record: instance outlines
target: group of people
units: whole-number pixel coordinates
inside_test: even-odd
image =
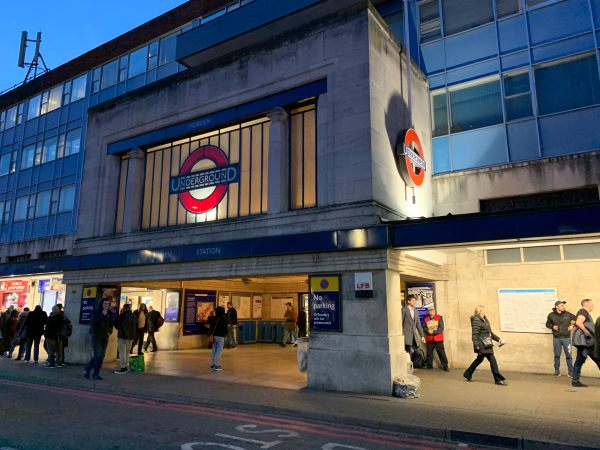
[[[307,337],[307,319],[306,312],[301,304],[297,314],[291,302],[287,302],[286,305],[286,310],[284,314],[285,319],[283,340],[280,345],[284,347],[289,343],[295,346],[298,337]]]

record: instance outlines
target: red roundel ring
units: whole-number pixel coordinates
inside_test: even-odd
[[[218,205],[223,198],[228,188],[228,184],[223,184],[215,187],[214,191],[207,197],[203,199],[196,199],[188,192],[179,193],[179,199],[185,208],[190,212],[197,214],[203,213],[209,211]],[[227,166],[229,162],[225,153],[219,148],[211,145],[207,145],[199,148],[192,152],[183,163],[180,171],[180,175],[184,175],[189,174],[194,166],[201,160],[208,159],[212,161],[217,168]]]
[[[406,152],[411,151],[415,152],[421,159],[425,161],[425,156],[421,142],[416,132],[413,128],[409,128],[401,133],[397,148],[398,164],[402,175],[408,185],[412,187],[418,187],[422,185],[424,181],[426,169],[415,165]]]

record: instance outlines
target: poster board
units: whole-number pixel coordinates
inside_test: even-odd
[[[271,312],[270,316],[271,320],[281,319],[285,319],[285,313],[287,309],[286,303],[290,302],[293,306],[295,302],[293,296],[289,295],[273,295],[271,298]]]
[[[251,319],[251,295],[233,295],[232,297],[234,300],[234,306],[236,308],[238,315],[238,319]]]
[[[312,331],[337,332],[342,332],[342,315],[341,311],[342,307],[340,291],[341,281],[341,275],[310,275],[309,280],[310,291],[309,300],[309,328]]]
[[[184,322],[183,335],[200,334],[206,334],[207,330],[205,326],[210,315],[214,314],[214,312],[217,296],[215,291],[187,290],[186,288],[184,296]]]
[[[407,285],[407,289],[406,296],[414,295],[417,301],[416,306],[418,308],[427,308],[430,306],[434,306],[435,301],[434,288],[434,284],[421,284],[417,285]]]
[[[178,322],[179,320],[180,293],[177,291],[167,291],[166,296],[166,302],[165,313],[164,320],[170,322]]]
[[[219,293],[217,306],[221,306],[226,309],[227,309],[227,303],[231,301],[231,294],[229,293]]]
[[[558,297],[556,288],[529,288],[525,289],[498,289],[498,299],[500,318],[500,330],[508,332],[537,333],[547,334],[551,332],[545,325],[548,314],[552,311],[554,304]]]
[[[253,311],[252,312],[252,318],[257,319],[261,319],[262,317],[262,296],[258,295],[254,295],[252,300],[253,302],[252,307]]]

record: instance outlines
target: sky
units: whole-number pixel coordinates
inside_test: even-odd
[[[143,23],[186,2],[186,0],[105,0],[100,1],[84,0],[29,0],[25,1],[15,0],[0,0],[0,92],[22,82],[26,76],[27,68],[17,67],[21,31],[28,31],[30,39],[34,39],[38,31],[42,32],[41,53],[49,69],[53,69],[74,58],[122,34]],[[36,43],[30,43],[27,52],[26,61],[30,61]]]

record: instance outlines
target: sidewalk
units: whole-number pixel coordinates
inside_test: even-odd
[[[346,393],[319,392],[306,389],[279,388],[225,381],[220,376],[226,372],[211,372],[205,368],[205,354],[193,358],[186,354],[188,373],[196,371],[198,377],[158,375],[151,373],[132,373],[122,376],[111,374],[115,363],[108,363],[103,373],[105,381],[95,382],[82,378],[82,366],[68,366],[61,369],[47,370],[40,366],[27,365],[10,360],[0,359],[0,379],[37,383],[152,398],[165,401],[206,404],[271,414],[300,417],[321,421],[439,437],[459,437],[461,431],[567,444],[567,447],[556,447],[528,442],[526,448],[567,448],[577,445],[600,449],[600,378],[588,378],[584,380],[590,387],[578,390],[571,387],[568,377],[555,378],[549,375],[505,374],[510,384],[506,387],[493,385],[489,371],[477,372],[472,383],[464,381],[459,370],[448,374],[438,370],[416,372],[422,381],[422,397],[410,400]],[[507,441],[507,446],[516,444]]]

